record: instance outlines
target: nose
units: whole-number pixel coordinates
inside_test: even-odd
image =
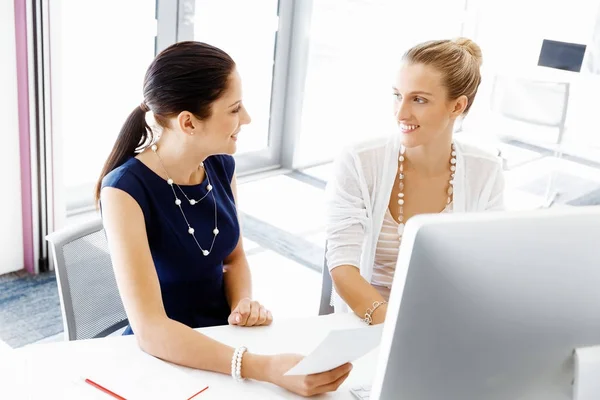
[[[409,102],[403,100],[396,100],[394,108],[395,116],[397,121],[410,120],[411,114],[411,110]]]
[[[249,124],[251,121],[252,120],[248,112],[244,106],[242,106],[240,122],[242,125]]]

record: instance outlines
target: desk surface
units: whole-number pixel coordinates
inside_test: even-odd
[[[119,358],[127,357],[134,358],[146,356],[138,347],[134,337],[129,336],[69,342],[62,342],[27,346],[1,355],[0,364],[0,398],[21,399],[49,399],[62,398],[62,387],[69,382],[78,379],[76,371],[88,365],[112,367],[106,360],[110,359],[110,354],[118,354]],[[208,336],[232,346],[246,345],[253,353],[269,354],[280,353],[294,353],[307,354],[317,346],[330,330],[364,326],[357,316],[350,314],[335,314],[326,316],[296,319],[276,319],[270,327],[247,328],[224,326],[203,329],[199,330]],[[198,396],[198,400],[211,399],[288,399],[301,398],[273,385],[256,381],[234,382],[231,376],[176,366],[174,367],[195,378],[200,383],[209,386],[209,390]],[[353,386],[370,383],[373,379],[378,349],[355,361],[353,370],[347,380],[337,391],[317,398],[338,399],[354,399],[348,389]],[[164,366],[173,368],[172,363]]]

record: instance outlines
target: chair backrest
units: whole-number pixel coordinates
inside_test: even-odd
[[[329,269],[327,264],[326,257],[325,258],[324,263],[322,271],[322,280],[321,295],[320,304],[319,315],[326,315],[334,313],[334,308],[331,304],[332,293],[333,289],[333,285],[332,280]],[[325,246],[325,254],[327,250],[327,243]]]
[[[564,129],[567,113],[570,86],[568,82],[561,82],[539,81],[507,76],[497,75],[494,80],[491,103],[492,110],[506,117],[523,122],[546,126],[559,128],[561,133]]]
[[[51,245],[53,256],[63,319],[65,340],[76,340],[103,337],[129,324],[126,315],[119,293],[113,271],[106,238],[101,219],[96,218],[88,222],[78,225],[69,227],[51,234],[46,238]]]

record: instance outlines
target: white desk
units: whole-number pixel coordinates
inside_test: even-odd
[[[129,336],[69,342],[62,342],[27,346],[2,355],[0,361],[0,399],[56,399],[61,398],[62,387],[70,380],[78,379],[77,369],[85,369],[86,365],[101,365],[112,366],[105,360],[110,359],[110,354],[118,354],[122,357],[142,357],[146,355],[138,348],[134,337]],[[365,326],[357,317],[351,314],[338,314],[326,316],[297,319],[276,319],[271,327],[246,328],[225,326],[201,329],[202,333],[231,346],[245,345],[253,352],[262,354],[291,353],[308,354],[326,335],[330,330]],[[176,367],[198,379],[199,384],[209,385],[209,389],[197,397],[198,400],[219,399],[289,399],[302,398],[273,385],[256,381],[234,382],[231,376],[180,367]],[[377,349],[356,361],[350,376],[337,392],[318,397],[332,399],[354,399],[348,389],[354,385],[370,384],[374,376],[378,350]],[[173,366],[166,363],[165,367]]]

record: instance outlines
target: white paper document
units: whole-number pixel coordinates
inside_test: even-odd
[[[284,374],[287,375],[307,375],[329,371],[346,363],[351,362],[365,355],[378,346],[380,342],[383,328],[382,324],[361,328],[338,330],[331,331],[319,345],[308,355],[294,367]]]

